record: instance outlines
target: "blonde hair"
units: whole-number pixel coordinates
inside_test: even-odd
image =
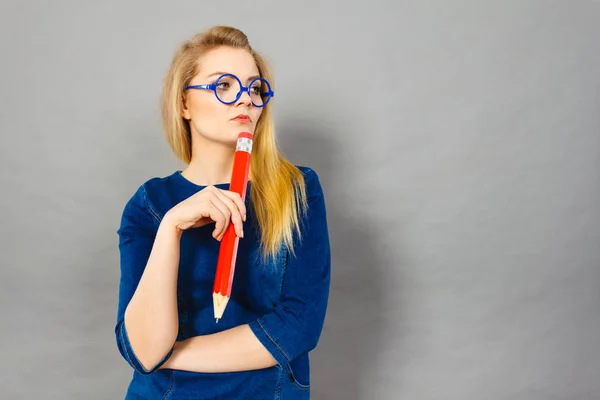
[[[263,260],[277,255],[283,245],[293,253],[293,233],[300,235],[300,211],[304,214],[307,210],[307,196],[302,172],[283,156],[277,145],[271,107],[273,99],[263,109],[255,129],[249,178],[252,182],[249,194],[261,233],[261,243]],[[250,46],[247,36],[240,30],[227,26],[215,26],[182,43],[175,53],[170,67],[164,80],[161,102],[162,122],[167,141],[176,156],[186,164],[191,162],[192,152],[191,133],[189,123],[182,115],[184,89],[198,72],[198,61],[201,56],[212,49],[223,46],[246,50],[253,56],[261,77],[267,79],[274,87],[271,73],[264,57]]]

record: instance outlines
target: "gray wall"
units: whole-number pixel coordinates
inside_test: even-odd
[[[328,204],[333,252],[333,280],[329,311],[322,339],[312,355],[313,399],[512,399],[519,400],[596,399],[600,397],[600,124],[600,3],[596,1],[452,1],[284,2],[113,1],[13,2],[0,5],[0,213],[1,398],[11,399],[121,399],[132,372],[117,352],[113,334],[119,276],[116,228],[125,202],[141,182],[181,168],[163,140],[157,112],[160,84],[177,43],[212,25],[232,24],[246,31],[255,47],[268,55],[276,72],[276,116],[282,148],[294,163],[313,166],[321,176]]]

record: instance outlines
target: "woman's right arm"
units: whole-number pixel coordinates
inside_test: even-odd
[[[178,331],[177,285],[178,267],[180,255],[180,245],[181,231],[165,217],[160,224],[156,236],[148,261],[135,292],[125,311],[124,318],[125,329],[132,349],[142,367],[148,372],[158,363],[170,352],[176,340]]]
[[[117,322],[115,329],[118,347],[121,354],[134,369],[143,374],[150,374],[166,361],[170,355],[177,336],[178,329],[177,284],[181,231],[173,225],[167,215],[160,221],[150,212],[146,192],[142,185],[124,207],[119,233],[120,267],[121,273]]]
[[[238,236],[242,236],[242,222],[245,217],[246,209],[241,197],[236,193],[209,187],[191,196],[168,211],[160,221],[150,207],[143,184],[128,202],[124,209],[119,230],[118,229],[121,273],[119,292],[119,302],[115,332],[120,353],[133,368],[142,374],[147,375],[157,370],[172,354],[179,327],[177,303],[177,280],[180,255],[180,241],[183,230],[202,226],[216,221],[213,237],[220,241],[230,221],[235,225]]]

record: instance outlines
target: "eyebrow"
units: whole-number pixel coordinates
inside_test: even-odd
[[[213,73],[212,73],[207,76],[207,78],[209,78],[213,76],[219,76],[225,74],[230,74],[227,72],[218,71]],[[256,78],[260,78],[260,76],[258,75],[253,75],[249,77],[248,77],[246,81],[250,81]]]

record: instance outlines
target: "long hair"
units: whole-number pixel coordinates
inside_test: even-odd
[[[301,171],[284,157],[277,145],[271,107],[272,99],[263,109],[255,129],[249,178],[252,182],[249,195],[259,225],[263,260],[276,256],[282,245],[293,253],[293,237],[294,231],[300,236],[300,225],[301,215],[307,211],[307,198],[304,179]],[[184,89],[198,72],[198,61],[201,56],[212,49],[223,46],[246,50],[253,56],[261,76],[274,86],[271,72],[264,57],[250,46],[247,36],[240,30],[227,26],[215,26],[182,43],[174,54],[172,62],[164,80],[161,98],[161,112],[163,128],[168,143],[177,157],[188,165],[192,160],[192,140],[189,122],[182,115]]]

